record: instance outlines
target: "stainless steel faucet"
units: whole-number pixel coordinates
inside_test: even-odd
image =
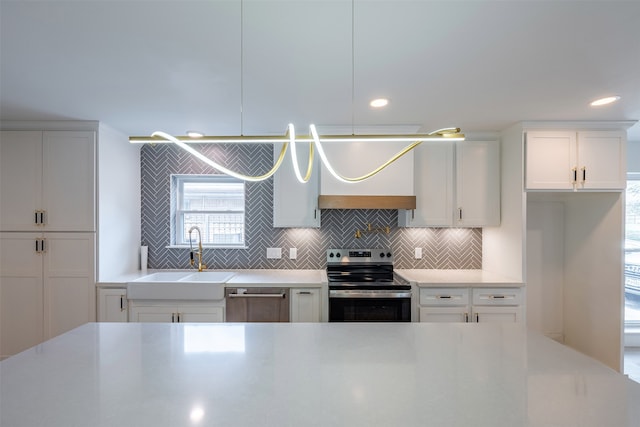
[[[194,230],[196,230],[198,235],[198,250],[195,254],[197,255],[198,259],[198,271],[201,272],[208,267],[202,261],[202,254],[203,250],[201,232],[200,228],[197,226],[192,226],[188,231],[190,247],[190,262],[191,266],[195,265],[194,252],[191,235]]]

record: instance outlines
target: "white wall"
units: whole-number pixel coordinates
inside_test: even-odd
[[[565,248],[564,325],[565,343],[619,371],[622,367],[623,281],[623,246],[621,242],[624,226],[624,197],[622,193],[567,194],[565,208]]]
[[[503,275],[518,281],[523,281],[525,276],[524,247],[524,242],[526,218],[526,198],[523,189],[523,131],[521,125],[517,125],[501,133],[501,223],[499,227],[483,227],[483,269]]]
[[[140,222],[140,162],[139,147],[129,143],[128,136],[100,123],[98,146],[98,268],[98,282],[108,282],[111,277],[139,270]]]

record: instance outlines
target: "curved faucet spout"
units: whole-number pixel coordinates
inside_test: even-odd
[[[190,262],[191,266],[195,265],[193,245],[192,237],[191,237],[193,230],[197,231],[198,237],[198,251],[195,253],[198,257],[198,271],[202,272],[204,268],[205,270],[207,265],[202,262],[202,254],[203,250],[201,232],[200,228],[195,225],[190,227],[188,231],[190,248]]]

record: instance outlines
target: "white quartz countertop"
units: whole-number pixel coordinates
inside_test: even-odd
[[[0,425],[10,427],[143,426],[305,426],[491,426],[637,426],[640,419],[640,385],[600,363],[543,336],[513,324],[332,323],[299,324],[211,324],[90,323],[0,362]]]
[[[268,285],[316,285],[327,283],[326,270],[269,270],[257,269],[255,270],[237,270],[236,274],[226,282],[226,286],[235,286]]]
[[[225,286],[248,286],[275,285],[285,286],[298,285],[305,286],[327,284],[326,270],[296,269],[229,269],[223,270],[235,273],[229,280],[225,282]],[[150,269],[146,271],[139,271],[103,279],[98,282],[97,286],[107,287],[114,286],[125,286],[127,282],[135,280],[154,273],[172,271],[196,272],[198,270],[170,270]],[[220,271],[218,270],[205,270],[208,271]]]
[[[496,287],[515,286],[519,287],[524,286],[522,282],[498,274],[483,270],[475,269],[464,270],[450,269],[396,269],[395,272],[409,282],[413,282],[420,286],[463,286],[468,287],[477,286]]]

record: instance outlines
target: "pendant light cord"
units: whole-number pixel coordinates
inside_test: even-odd
[[[354,15],[355,5],[355,0],[351,0],[351,54],[352,58],[351,65],[351,81],[352,85],[351,96],[352,97],[351,114],[352,135],[355,135],[355,61],[354,56],[355,58],[354,37],[355,17]]]
[[[244,136],[243,132],[244,126],[243,116],[244,112],[243,103],[244,105],[244,84],[243,86],[244,78],[244,36],[243,26],[244,18],[244,1],[242,0],[240,2],[240,37],[240,65],[241,69],[240,74],[241,79],[240,84],[240,111],[241,115],[240,120],[240,128],[241,126],[240,135]]]

